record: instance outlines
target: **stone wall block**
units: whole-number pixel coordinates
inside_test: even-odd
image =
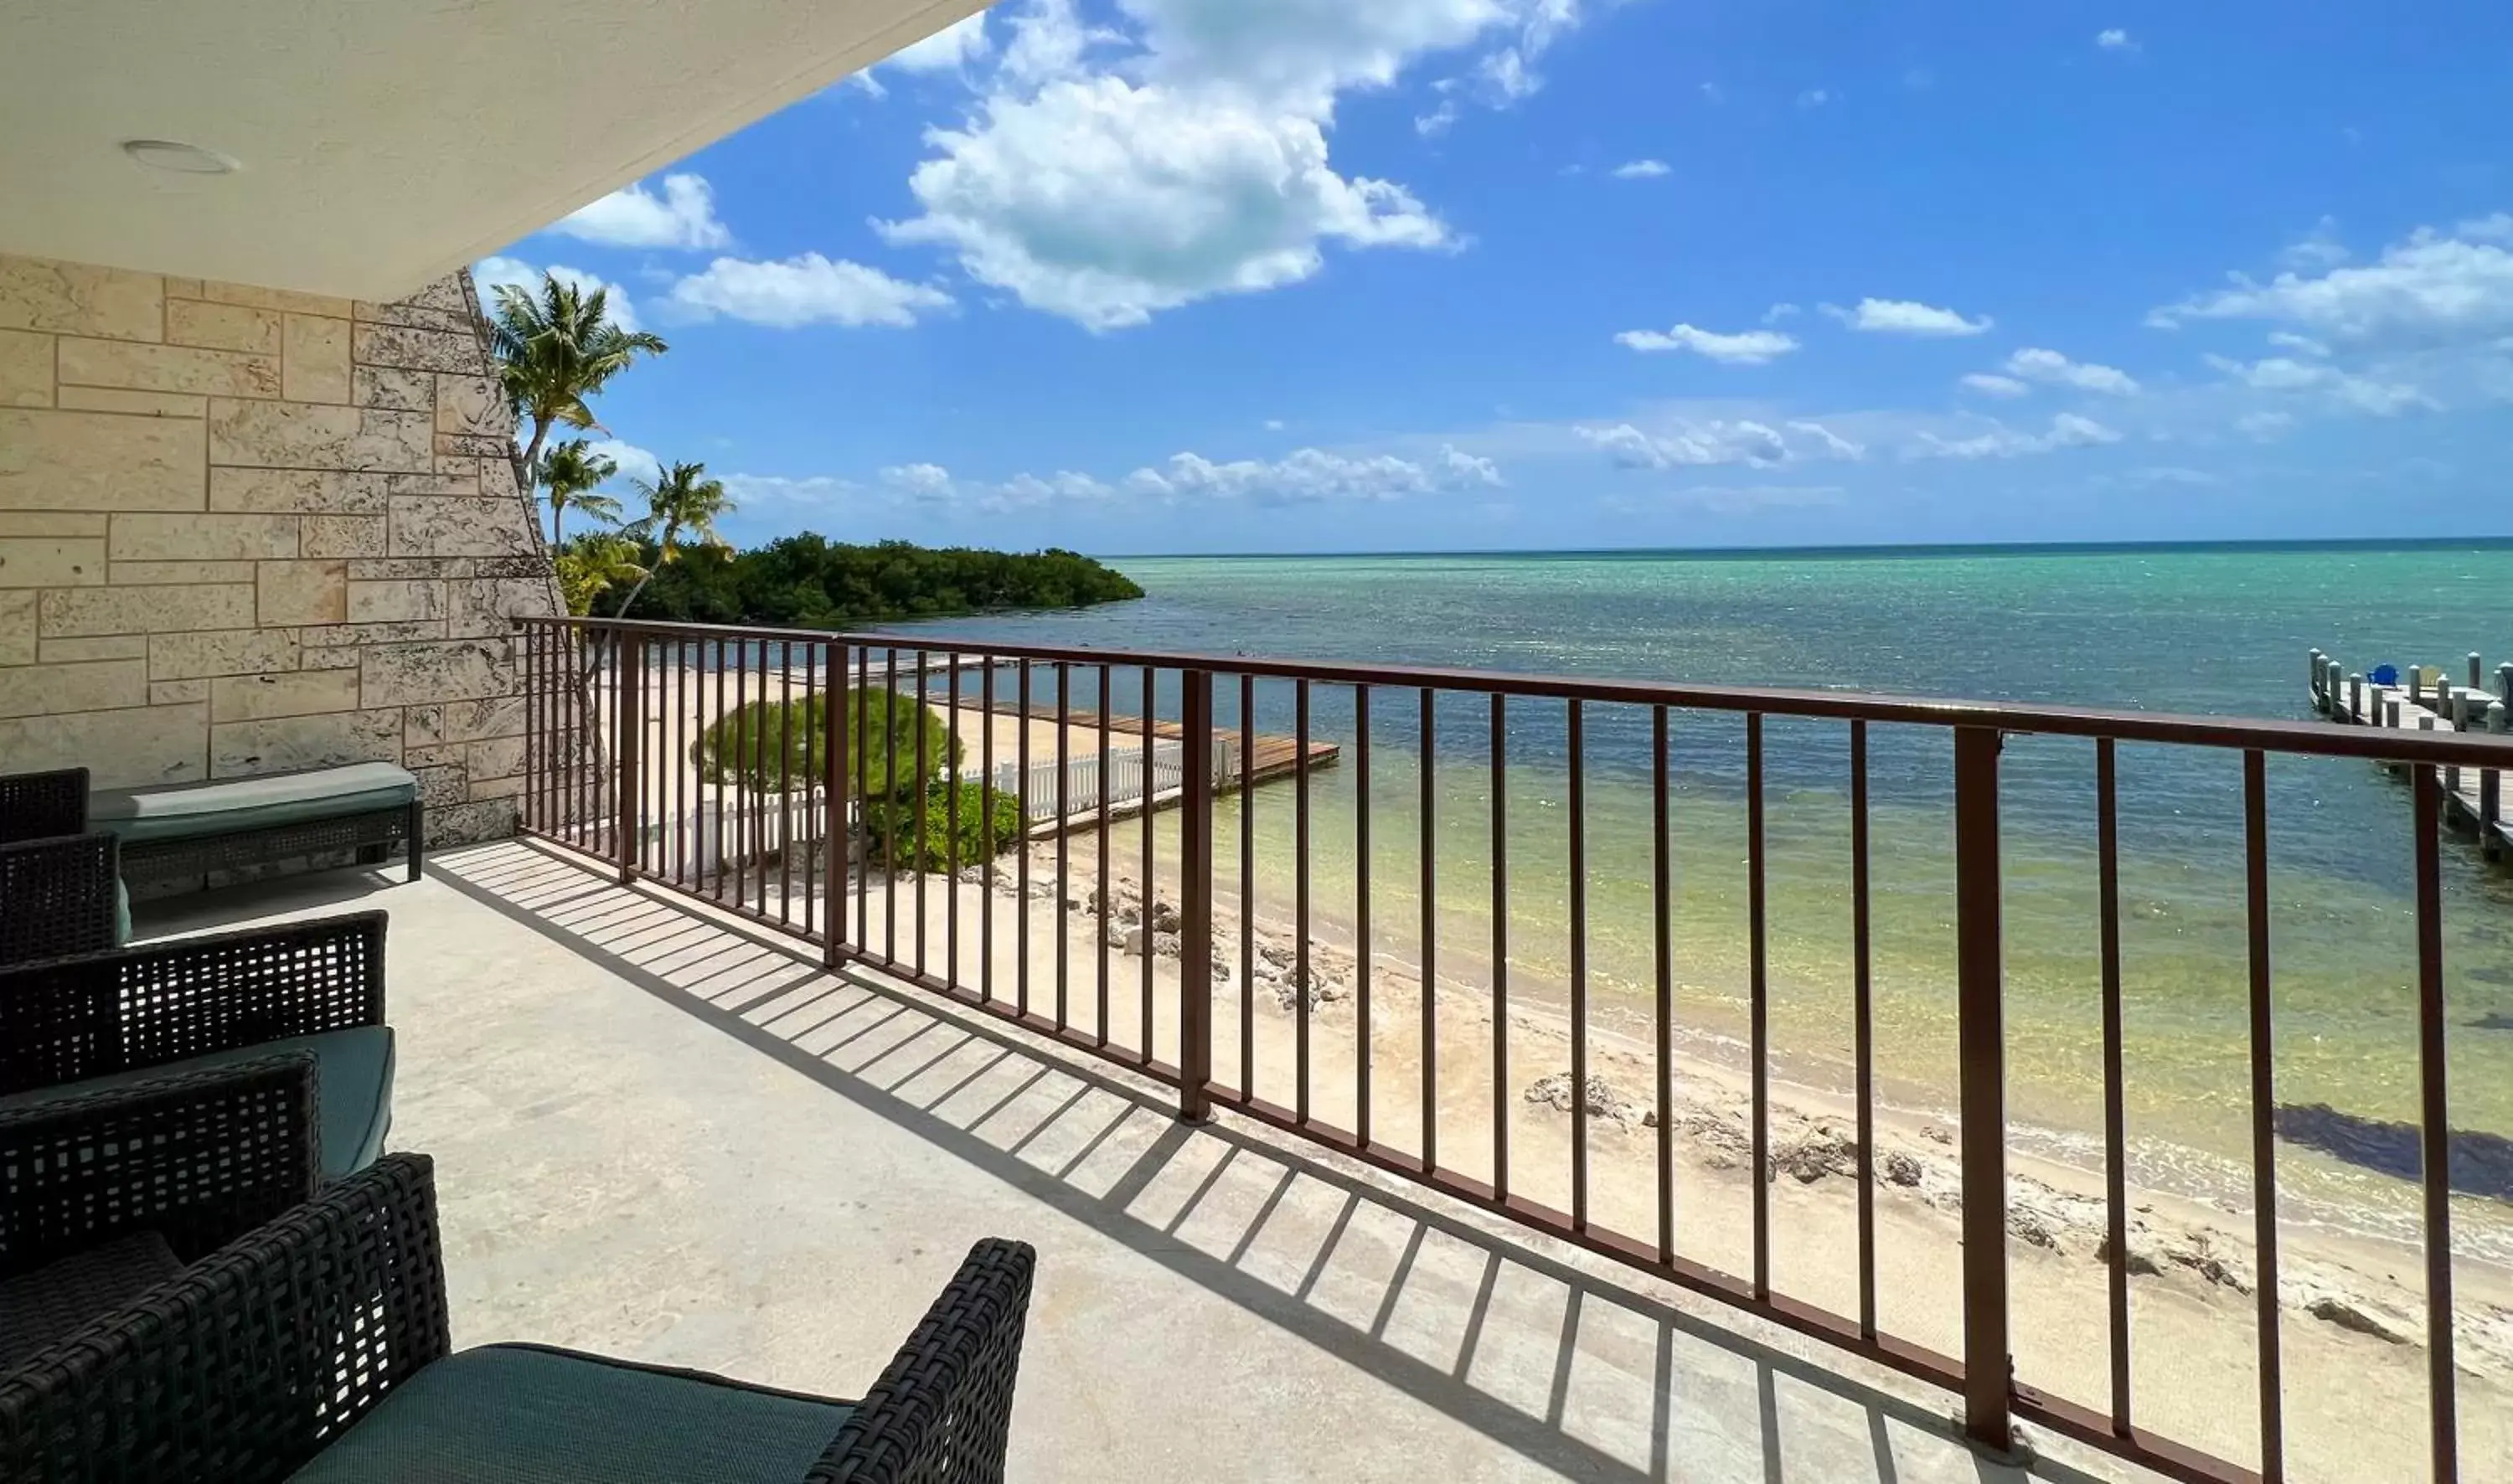
[[[128,635],[47,640],[40,644],[39,662],[48,665],[108,660],[146,659],[148,636]]]
[[[209,682],[212,722],[275,719],[354,711],[358,704],[358,678],[349,670],[323,670],[215,679]]]
[[[47,638],[134,633],[179,635],[197,631],[250,629],[254,623],[255,589],[250,583],[187,586],[138,586],[46,590],[40,600],[41,631]]]
[[[432,470],[431,416],[416,412],[328,405],[213,399],[208,421],[210,461],[215,464],[338,471]]]
[[[136,415],[205,418],[207,399],[205,395],[73,385],[60,386],[55,397],[55,405],[63,409],[124,413]]]
[[[0,537],[0,588],[35,588],[101,585],[105,579],[104,546],[93,538],[26,537]]]
[[[164,323],[164,280],[157,276],[72,262],[0,255],[0,328],[50,332],[144,341],[161,340]]]
[[[29,665],[0,669],[0,718],[21,718],[147,705],[145,661],[127,660]]]
[[[536,536],[520,502],[494,498],[397,497],[390,501],[391,524],[389,550],[393,556],[461,556],[494,557],[528,556],[538,551]]]
[[[365,651],[361,668],[363,705],[369,708],[504,696],[516,689],[510,644],[501,640],[470,639],[376,646]]]
[[[447,610],[446,585],[441,581],[415,579],[352,581],[348,584],[348,621],[366,623],[445,618]]]
[[[180,419],[140,419],[101,412],[0,409],[0,510],[61,512],[92,511],[196,511],[204,508],[203,423]]]
[[[547,616],[551,607],[548,581],[538,577],[510,577],[457,582],[450,585],[449,618],[454,636],[501,635],[512,633],[516,616]]]
[[[388,521],[382,516],[305,516],[300,530],[300,553],[306,557],[356,559],[379,557],[386,550]]]
[[[108,566],[108,582],[122,586],[165,586],[210,584],[251,583],[256,580],[255,564],[249,561],[139,561],[110,563]]]
[[[0,329],[0,407],[47,408],[54,405],[54,337],[43,333]]]
[[[0,666],[26,665],[36,663],[39,657],[38,595],[32,591],[0,591]]]
[[[351,318],[352,300],[301,292],[212,281],[201,286],[199,296],[213,301],[342,319]]]
[[[479,372],[483,368],[479,342],[467,329],[429,330],[401,325],[362,322],[353,327],[352,355],[357,364],[463,374]]]
[[[165,340],[174,344],[265,355],[279,355],[282,343],[280,311],[253,306],[178,299],[168,301],[165,311]]]
[[[457,744],[511,735],[519,736],[526,730],[527,719],[524,699],[518,695],[496,698],[415,706],[408,711],[407,737],[414,744]]]
[[[351,401],[350,323],[346,320],[291,313],[285,317],[282,364],[284,396],[293,401],[342,403]]]
[[[164,681],[233,675],[293,671],[299,667],[300,644],[295,631],[243,628],[215,632],[169,633],[150,637],[149,669],[151,680]]]
[[[210,728],[210,762],[214,777],[227,778],[366,762],[400,762],[402,714],[396,709],[270,719],[212,724]]]
[[[70,337],[60,339],[56,360],[60,383],[162,392],[244,398],[275,398],[282,394],[283,378],[279,357],[197,347],[154,345]]]
[[[348,586],[345,561],[299,560],[263,562],[258,567],[258,621],[262,627],[336,624],[348,620]]]
[[[118,788],[197,782],[206,777],[207,706],[198,703],[88,712],[74,715],[0,721],[0,758],[8,759],[12,769],[34,770],[82,765],[90,768],[94,787]]]
[[[257,561],[297,557],[299,550],[299,523],[295,517],[283,515],[222,513],[180,516],[149,514],[117,514],[111,523],[108,552],[115,561]]]
[[[312,470],[220,467],[209,471],[209,508],[213,511],[278,514],[385,515],[388,475]]]
[[[431,411],[436,378],[432,372],[392,368],[353,366],[351,401],[357,405],[404,410]]]

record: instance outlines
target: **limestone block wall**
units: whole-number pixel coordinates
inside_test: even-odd
[[[422,780],[432,840],[453,843],[509,834],[522,786],[523,716],[511,618],[559,611],[538,523],[517,481],[511,421],[491,378],[474,288],[459,273],[395,303],[372,303],[0,254],[0,771],[86,763],[101,787],[177,783],[361,761],[398,761]]]

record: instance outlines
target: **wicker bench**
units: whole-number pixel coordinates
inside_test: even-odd
[[[181,786],[95,793],[86,807],[92,827],[112,833],[120,840],[120,867],[127,880],[141,881],[187,877],[340,851],[353,851],[360,862],[381,861],[397,843],[407,848],[408,879],[417,881],[422,869],[422,810],[417,778],[394,763],[370,762]]]
[[[981,1240],[861,1401],[825,1398],[537,1346],[494,1345],[453,1353],[430,1161],[400,1152],[339,1184],[0,1379],[0,1478],[41,1477],[64,1484],[138,1478],[224,1480],[232,1484],[600,1479],[615,1484],[1000,1484],[1035,1257],[1022,1242]]]

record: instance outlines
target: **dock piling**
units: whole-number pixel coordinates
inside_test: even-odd
[[[2467,683],[2469,689],[2484,689],[2484,664],[2482,654],[2476,650],[2467,654]]]

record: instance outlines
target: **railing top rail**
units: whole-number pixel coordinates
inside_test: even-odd
[[[2391,762],[2513,769],[2513,735],[2334,725],[2304,721],[2204,716],[1783,687],[1754,687],[1106,647],[1042,645],[967,637],[807,630],[574,617],[533,617],[516,619],[519,626],[574,627],[598,632],[700,636],[745,642],[826,644],[1094,664],[1112,663],[1323,683],[1433,688],[1468,692],[1955,728],[1987,727],[2009,732]]]

